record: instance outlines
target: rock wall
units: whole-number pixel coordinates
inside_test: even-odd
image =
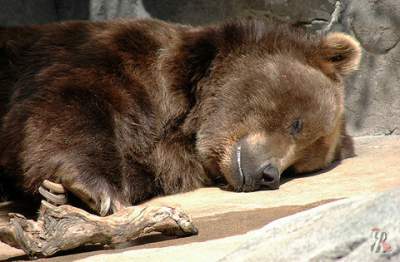
[[[0,0],[0,26],[8,26],[32,24],[42,24],[56,21],[78,19],[87,19],[89,15],[89,0],[36,0],[32,1],[22,0]]]
[[[328,31],[344,31],[356,37],[360,42],[364,50],[363,58],[360,70],[348,80],[346,92],[346,101],[348,125],[351,135],[384,135],[400,134],[400,43],[400,0],[308,0],[306,5],[302,0],[223,0],[216,1],[204,0],[192,0],[188,1],[176,0],[47,0],[26,1],[22,0],[0,0],[0,25],[8,25],[38,23],[74,19],[106,20],[121,17],[152,17],[175,22],[197,25],[210,23],[233,17],[247,16],[272,17],[285,21],[294,21],[312,30],[323,32]]]
[[[345,7],[342,14],[341,23],[345,32],[349,32],[359,40],[364,50],[363,58],[359,72],[352,77],[348,82],[347,97],[347,107],[349,126],[354,134],[400,134],[400,18],[400,1],[396,0],[382,0],[380,1],[368,0],[359,1],[354,0],[345,2]]]

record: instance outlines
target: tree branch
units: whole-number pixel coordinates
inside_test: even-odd
[[[168,207],[155,207],[151,206],[143,207],[130,207],[123,209],[112,215],[105,217],[100,217],[89,213],[81,209],[69,205],[55,206],[43,200],[38,221],[29,220],[21,215],[13,213],[9,214],[10,220],[9,225],[0,227],[0,240],[14,247],[22,249],[30,256],[50,256],[60,251],[72,249],[82,245],[99,244],[106,245],[119,243],[132,240],[151,232],[160,232],[166,234],[179,236],[197,234],[197,230],[188,216],[180,210]]]

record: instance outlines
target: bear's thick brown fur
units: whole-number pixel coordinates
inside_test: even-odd
[[[346,136],[344,121],[344,92],[343,77],[357,68],[360,58],[360,49],[357,42],[345,34],[333,33],[324,36],[310,35],[300,29],[259,20],[248,19],[203,27],[191,27],[150,20],[98,22],[70,22],[38,26],[7,28],[0,28],[0,165],[3,183],[10,181],[29,194],[35,194],[44,178],[59,183],[103,216],[123,206],[134,204],[155,195],[186,191],[223,181],[234,191],[251,191],[263,188],[277,188],[282,171],[290,168],[298,172],[308,172],[326,167],[333,161],[349,154],[352,150],[351,139]]]

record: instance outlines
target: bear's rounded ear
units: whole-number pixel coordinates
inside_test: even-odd
[[[169,51],[167,56],[163,61],[163,68],[165,71],[165,77],[170,79],[172,81],[169,85],[180,86],[189,86],[191,91],[195,87],[197,82],[202,78],[208,74],[212,63],[217,54],[217,47],[215,42],[214,29],[210,27],[210,28],[193,29],[182,33],[180,41],[176,43]]]
[[[356,70],[357,70],[360,63],[361,57],[361,48],[359,42],[355,39],[349,35],[343,33],[336,32],[330,33],[322,39],[321,46],[321,51],[322,59],[326,62],[331,63],[337,72],[341,75],[347,75]]]

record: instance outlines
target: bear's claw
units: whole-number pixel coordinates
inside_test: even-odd
[[[62,194],[66,193],[64,188],[61,184],[52,182],[48,180],[44,180],[43,182],[43,186],[55,193]]]
[[[60,184],[54,183],[47,180],[45,180],[39,188],[39,193],[49,202],[55,205],[62,205],[67,203],[67,198],[65,194],[65,190],[63,186]]]
[[[101,197],[100,205],[100,209],[99,212],[100,216],[107,216],[105,215],[109,214],[111,207],[111,198],[109,196],[105,195],[106,196]]]

